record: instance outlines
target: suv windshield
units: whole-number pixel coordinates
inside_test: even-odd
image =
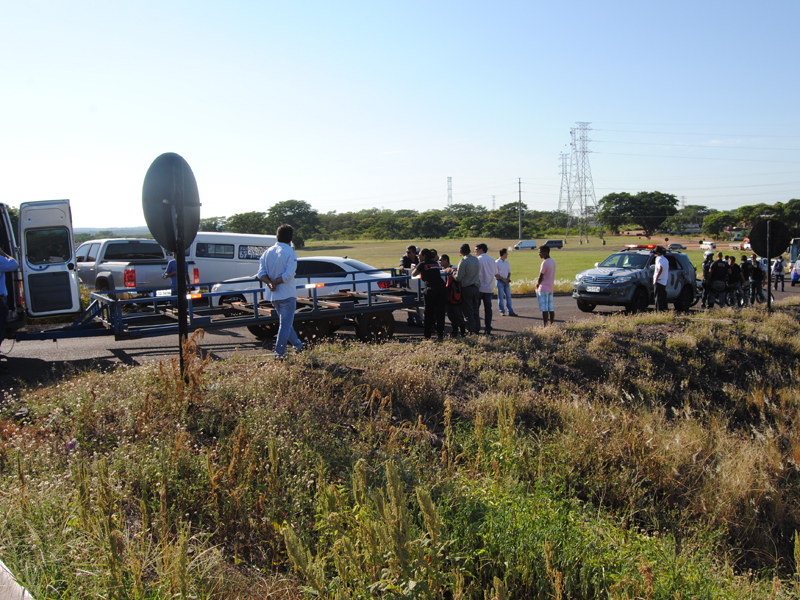
[[[601,263],[600,263],[599,267],[623,268],[628,269],[643,269],[647,264],[649,259],[649,255],[638,254],[634,253],[617,253],[610,256]]]

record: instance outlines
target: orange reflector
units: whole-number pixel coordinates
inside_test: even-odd
[[[324,287],[326,285],[323,283],[310,283],[305,285],[305,288],[308,289]]]

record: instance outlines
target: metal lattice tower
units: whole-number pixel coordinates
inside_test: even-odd
[[[572,203],[577,203],[577,211],[579,215],[579,243],[583,243],[584,235],[588,243],[588,221],[596,215],[597,207],[588,155],[590,151],[588,147],[589,140],[588,133],[591,129],[588,122],[577,122],[575,128],[571,129],[572,142],[571,175],[571,180],[570,198]]]
[[[561,169],[561,186],[559,194],[559,201],[556,220],[556,227],[565,226],[565,234],[564,238],[566,239],[571,224],[572,214],[572,205],[569,186],[570,178],[570,173],[568,163],[569,154],[565,153],[560,153]]]
[[[495,195],[493,195],[492,198],[492,210],[495,210]]]
[[[453,202],[452,195],[452,177],[448,177],[447,179],[448,187],[448,191],[447,208],[452,207]]]

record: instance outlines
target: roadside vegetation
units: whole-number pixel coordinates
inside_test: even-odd
[[[507,598],[797,598],[800,514],[800,302],[786,300],[770,315],[762,310],[722,310],[699,314],[617,315],[516,335],[436,343],[322,344],[280,363],[264,357],[212,361],[191,350],[184,379],[175,361],[82,374],[37,389],[6,391],[0,411],[0,557],[36,598],[420,598],[502,599]]]

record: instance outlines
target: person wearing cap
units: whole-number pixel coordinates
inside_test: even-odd
[[[655,250],[656,257],[654,274],[655,306],[656,312],[662,312],[667,310],[667,286],[669,278],[669,263],[665,255],[665,249],[661,246],[657,246]]]

